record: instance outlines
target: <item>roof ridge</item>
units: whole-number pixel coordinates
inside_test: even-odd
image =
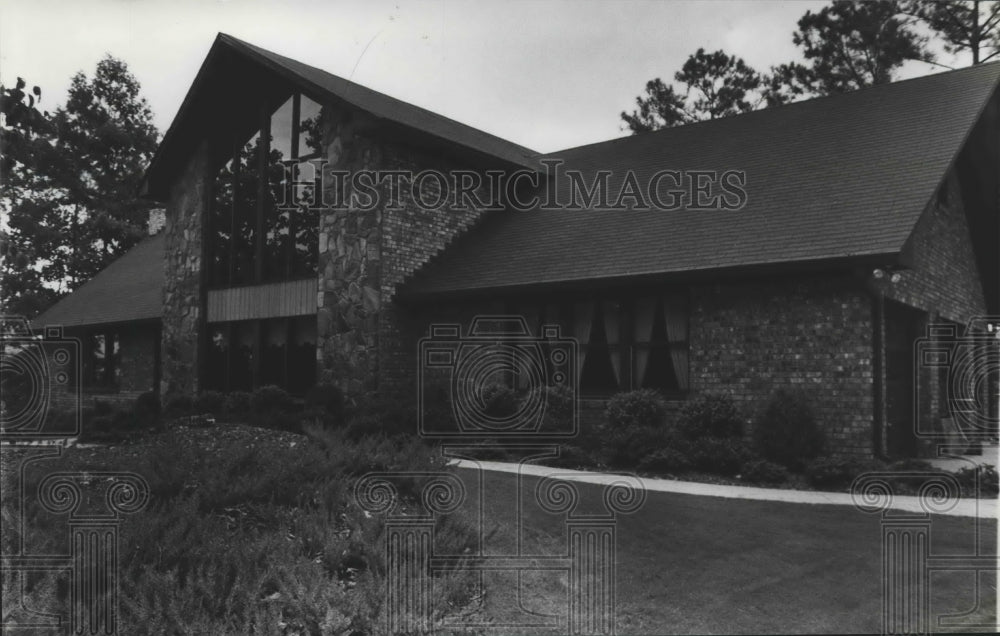
[[[441,114],[435,111],[377,90],[355,81],[335,74],[324,69],[272,51],[222,32],[218,32],[218,39],[240,46],[248,48],[255,52],[267,54],[311,69],[324,74],[336,80],[357,88],[380,96],[411,108],[419,110],[441,121],[466,127],[515,147],[523,153],[527,159],[533,158],[541,155],[540,152],[463,122]]]
[[[560,154],[608,144],[622,143],[629,140],[642,139],[679,130],[689,130],[696,127],[756,116],[794,107],[799,107],[821,101],[850,98],[876,91],[884,91],[890,88],[918,81],[928,81],[958,74],[976,72],[982,73],[984,68],[995,67],[1000,71],[1000,60],[944,71],[930,73],[883,84],[868,85],[852,91],[814,96],[805,99],[783,103],[720,118],[696,121],[678,126],[668,127],[637,134],[631,134],[604,140],[561,149],[539,155],[540,159],[555,157]],[[1000,83],[1000,72],[998,72],[993,84]]]

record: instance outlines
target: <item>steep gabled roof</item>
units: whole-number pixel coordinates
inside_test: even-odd
[[[164,275],[164,232],[141,241],[72,293],[64,297],[32,321],[34,327],[40,328],[52,325],[70,327],[108,324],[161,318]]]
[[[713,270],[774,266],[795,267],[809,263],[897,257],[991,96],[996,94],[1000,63],[992,63],[696,124],[574,148],[546,156],[565,160],[565,168],[592,174],[601,169],[613,170],[610,190],[613,194],[629,169],[635,171],[642,186],[658,170],[738,170],[746,172],[746,206],[733,211],[613,211],[594,209],[562,211],[498,212],[452,245],[399,288],[402,296],[426,297],[478,290],[523,289],[546,284],[676,275]]]
[[[160,145],[146,176],[145,192],[154,198],[164,198],[167,179],[190,146],[192,140],[212,127],[209,112],[233,92],[224,90],[217,94],[218,87],[213,85],[224,80],[233,64],[251,65],[273,74],[322,103],[342,103],[370,114],[376,119],[398,126],[428,141],[471,152],[503,164],[533,169],[537,168],[537,152],[480,130],[368,88],[327,72],[253,45],[223,33],[219,33],[177,114]],[[246,83],[264,82],[259,72],[256,77],[248,73]]]

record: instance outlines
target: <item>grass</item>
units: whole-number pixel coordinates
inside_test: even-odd
[[[318,450],[301,435],[233,424],[149,436],[130,444],[69,449],[58,465],[61,470],[135,470],[147,476],[158,494],[148,510],[124,521],[122,551],[124,633],[342,633],[379,633],[384,576],[381,526],[348,505],[346,480],[369,470],[407,470],[428,464],[416,447],[387,447],[383,441],[333,439],[340,451]],[[845,507],[728,499],[650,492],[641,511],[617,518],[617,634],[708,633],[872,633],[881,631],[880,518]],[[565,633],[567,578],[562,572],[494,572],[483,575],[480,586],[461,573],[435,581],[442,634]],[[479,545],[469,528],[478,527],[479,505],[484,513],[482,555],[524,554],[561,556],[566,550],[566,516],[547,512],[535,502],[536,477],[521,481],[522,517],[518,519],[516,475],[461,470],[470,499],[439,532],[443,550],[455,554]],[[996,521],[982,522],[979,537],[973,519],[942,517],[932,519],[933,554],[968,554],[979,544],[983,551],[995,555]],[[961,612],[975,605],[974,579],[968,573],[936,573],[932,580],[932,614]],[[963,621],[968,632],[996,619],[996,574],[981,577],[983,611]],[[604,513],[600,487],[576,482],[581,495],[576,515]],[[289,480],[301,480],[310,487],[308,500],[290,506]],[[52,539],[38,534],[31,545],[50,547]],[[478,479],[483,479],[487,497],[478,498]],[[962,629],[934,624],[933,631]]]
[[[641,511],[617,518],[617,632],[627,634],[750,633],[881,633],[881,534],[879,518],[844,506],[810,505],[728,499],[650,492]],[[526,620],[542,622],[537,613],[565,616],[567,583],[564,574],[524,576],[519,598],[516,581],[510,573],[487,577],[487,599],[478,619],[492,625]],[[484,503],[487,522],[493,533],[485,546],[486,553],[499,554],[516,551],[516,475],[489,472],[485,477],[490,492]],[[533,498],[538,478],[526,477],[522,481],[524,550],[529,553],[560,554],[565,548],[565,518],[542,510]],[[936,573],[932,579],[932,615],[968,611],[975,603],[974,579],[970,573]],[[974,519],[935,517],[932,522],[932,554],[968,554],[977,542]],[[964,620],[965,627],[932,626],[933,631],[982,631],[969,625],[996,622],[996,572],[981,577],[983,611]],[[582,493],[577,515],[603,512],[599,485],[576,484]],[[979,542],[985,552],[995,555],[996,521],[983,521]],[[461,473],[473,486],[475,471],[463,469]],[[516,633],[498,628],[494,633]]]

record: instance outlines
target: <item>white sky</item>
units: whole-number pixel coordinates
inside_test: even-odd
[[[141,84],[161,133],[167,128],[219,30],[545,153],[622,135],[619,112],[631,110],[646,81],[659,75],[666,81],[699,46],[738,55],[760,71],[798,56],[790,37],[799,16],[825,2],[702,1],[594,1],[519,0],[491,3],[450,0],[335,3],[315,0],[0,0],[0,81],[8,85],[18,76],[43,89],[43,108],[51,110],[63,102],[72,75],[81,69],[91,76],[98,60],[107,52],[125,61]],[[921,63],[906,70],[905,77],[939,70]]]

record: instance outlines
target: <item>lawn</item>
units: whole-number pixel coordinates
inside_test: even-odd
[[[650,492],[642,510],[617,519],[617,631],[622,634],[709,633],[881,633],[880,519],[849,507],[740,500]],[[497,626],[527,620],[539,624],[558,620],[539,618],[538,613],[565,616],[566,576],[559,573],[523,575],[520,595],[514,574],[487,575],[486,597],[480,620],[495,627],[487,633],[516,633]],[[516,551],[517,475],[486,472],[485,517],[492,534],[485,543],[487,555]],[[524,554],[560,554],[565,548],[565,517],[546,512],[535,501],[536,477],[522,478]],[[933,575],[931,615],[962,612],[974,608],[976,597],[973,574],[948,572]],[[955,517],[934,517],[931,528],[931,554],[968,554],[975,550],[975,520]],[[970,625],[996,622],[996,572],[980,576],[982,610],[953,626],[933,625],[933,631],[983,631]],[[577,484],[582,494],[577,514],[598,514],[603,511],[599,486]],[[979,542],[986,553],[995,554],[996,522],[983,522]],[[472,493],[477,478],[474,470],[461,469]]]
[[[201,633],[197,626],[211,626],[212,633],[267,633],[296,634],[379,633],[384,577],[381,523],[362,514],[351,500],[349,482],[369,470],[402,471],[441,466],[425,455],[431,450],[414,444],[336,438],[322,450],[300,435],[241,426],[221,425],[203,429],[183,428],[126,445],[69,449],[57,465],[62,470],[132,469],[149,479],[155,494],[149,508],[124,522],[122,541],[122,621],[130,628],[157,622],[160,633]],[[880,518],[842,506],[820,506],[714,498],[650,492],[642,509],[617,519],[617,634],[881,632]],[[479,585],[456,573],[436,580],[440,633],[496,634],[565,632],[567,578],[563,572],[485,573]],[[536,477],[525,477],[520,485],[523,507],[517,516],[517,476],[458,469],[470,497],[439,531],[439,545],[452,554],[466,554],[474,546],[480,504],[484,518],[483,554],[496,555],[522,555],[559,555],[565,553],[565,515],[548,513],[535,502]],[[932,578],[932,614],[962,612],[975,606],[974,578],[968,573],[945,573]],[[973,519],[941,517],[932,522],[932,554],[968,554],[976,548]],[[983,611],[965,619],[965,625],[995,621],[996,573],[981,578]],[[577,483],[581,496],[576,515],[602,514],[601,487]],[[979,540],[983,550],[996,550],[996,522],[984,522]],[[478,479],[483,479],[487,496],[479,498]],[[935,632],[956,629],[934,625]]]

